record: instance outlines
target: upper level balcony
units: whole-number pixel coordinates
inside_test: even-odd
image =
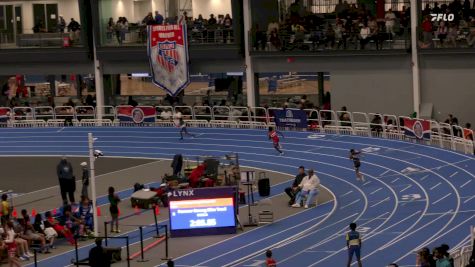
[[[57,2],[27,1],[4,1],[0,2],[0,49],[31,48],[42,48],[79,47],[83,46],[81,30],[81,17],[79,3],[77,0],[61,0]]]

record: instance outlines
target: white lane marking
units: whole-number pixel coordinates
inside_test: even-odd
[[[421,178],[421,182],[422,181],[429,177],[429,175],[425,175],[425,176]]]
[[[391,183],[395,183],[396,181],[400,180],[400,178],[396,178],[396,179],[391,182]]]
[[[475,198],[475,195],[472,196],[464,201],[463,203],[465,204],[471,200]]]
[[[400,193],[401,193],[412,187],[412,185],[408,185],[408,186],[401,190]]]
[[[450,196],[451,195],[453,194],[451,193],[448,194],[441,198],[433,202],[432,205],[435,205],[440,202],[444,199]]]
[[[386,174],[392,170],[386,170],[386,171],[379,175],[380,176],[382,176]]]
[[[367,182],[362,185],[366,186],[364,185],[368,185],[372,182],[370,181]]]
[[[63,127],[57,131],[57,133],[61,132],[66,128],[64,127]]]
[[[432,190],[436,188],[441,185],[441,182],[440,182],[435,185],[431,187],[430,186],[430,190]]]
[[[348,204],[341,207],[340,210],[341,210],[354,204],[358,203],[360,200],[361,199],[357,199],[352,202]]]
[[[369,207],[373,208],[382,203],[386,201],[389,201],[390,199],[390,197],[388,197],[376,203]]]
[[[384,188],[380,188],[370,193],[370,195],[372,195],[383,189]]]
[[[464,187],[471,182],[473,181],[471,180],[470,180],[466,182],[459,187],[462,188]]]
[[[451,178],[458,174],[458,171],[454,172],[452,175],[448,176]]]
[[[352,190],[351,190],[346,193],[340,196],[340,197],[344,197],[352,193],[354,191]]]

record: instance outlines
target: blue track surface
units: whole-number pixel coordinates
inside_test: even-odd
[[[169,158],[179,152],[187,156],[200,155],[223,155],[230,152],[239,152],[241,165],[294,174],[299,165],[315,169],[323,184],[336,195],[336,201],[307,210],[273,224],[244,233],[221,243],[177,259],[177,266],[259,266],[263,259],[263,251],[271,247],[280,266],[345,266],[346,252],[344,237],[349,222],[356,221],[363,232],[363,266],[377,267],[384,266],[390,262],[397,262],[401,266],[414,264],[413,250],[423,246],[433,247],[444,242],[455,248],[469,235],[468,229],[475,219],[475,158],[446,150],[403,142],[361,137],[328,135],[317,138],[307,138],[311,133],[287,132],[283,141],[285,156],[278,156],[267,139],[265,131],[232,129],[189,129],[199,135],[197,139],[178,141],[176,128],[67,128],[63,130],[51,129],[0,129],[0,155],[87,155],[87,133],[92,131],[97,138],[96,147],[111,156],[159,158]],[[349,148],[373,150],[362,157],[362,170],[367,180],[364,185],[356,181],[348,154]],[[39,266],[62,266],[72,258],[63,256],[47,259]],[[273,194],[281,193],[286,184],[279,184],[272,189]],[[417,194],[421,197],[415,200],[407,195]],[[138,235],[131,232],[131,244]]]

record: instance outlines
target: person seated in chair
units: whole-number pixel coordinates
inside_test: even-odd
[[[206,171],[207,165],[204,161],[203,163],[194,169],[191,173],[189,177],[189,183],[190,187],[194,188],[201,187],[211,187],[214,185],[214,181],[212,179],[204,177]]]
[[[295,204],[292,205],[292,207],[299,208],[301,207],[301,202],[306,196],[305,208],[308,208],[312,201],[314,201],[318,194],[318,187],[320,184],[320,180],[314,173],[314,171],[315,170],[311,169],[308,171],[308,175],[304,177],[299,185],[300,190],[301,189],[296,198]]]

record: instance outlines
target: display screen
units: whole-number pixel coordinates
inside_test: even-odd
[[[229,197],[227,198],[197,199],[179,200],[171,200],[169,205],[170,211],[170,218],[171,230],[184,230],[210,228],[233,227],[235,226],[235,215],[233,197]]]

